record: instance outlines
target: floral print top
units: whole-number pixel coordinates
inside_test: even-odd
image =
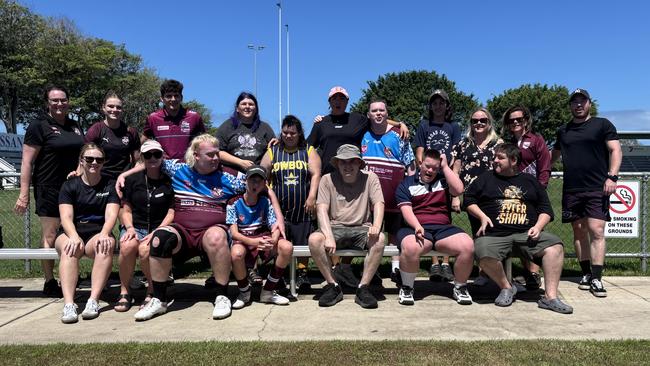
[[[466,190],[471,183],[480,175],[484,172],[492,170],[493,166],[493,161],[495,154],[495,147],[502,142],[500,139],[491,141],[483,148],[479,147],[472,141],[467,138],[465,138],[454,147],[452,154],[453,157],[461,162],[460,174],[459,175],[464,185]]]

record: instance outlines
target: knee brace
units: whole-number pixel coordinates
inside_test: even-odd
[[[150,251],[150,256],[154,257],[163,258],[171,258],[174,249],[178,243],[178,238],[176,234],[172,232],[163,229],[155,230],[151,240]],[[157,238],[158,245],[154,247],[154,242]]]

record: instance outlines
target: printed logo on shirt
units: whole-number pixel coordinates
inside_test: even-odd
[[[219,197],[223,196],[223,189],[219,188],[213,188],[211,191],[213,197],[217,198],[221,198]]]
[[[361,147],[361,151],[362,155],[366,153],[368,148],[368,146],[366,145],[362,145]]]
[[[238,217],[238,221],[240,222],[244,222],[245,218],[246,217],[242,214],[241,213]]]
[[[529,148],[531,143],[529,142],[531,141],[525,141],[527,142],[523,142],[521,146],[523,149],[527,149]]]
[[[157,125],[157,130],[160,131],[166,131],[170,129],[170,126],[166,125],[159,125],[158,127]]]
[[[337,129],[343,128],[343,125],[334,125],[334,128]]]
[[[389,158],[393,157],[393,153],[392,152],[388,147],[384,147],[384,155],[388,158]]]
[[[108,196],[109,192],[98,192],[97,194],[96,192],[96,197],[104,197]]]
[[[154,195],[155,198],[159,198],[165,195],[163,194],[165,193],[161,193]]]
[[[293,173],[289,173],[289,174],[286,178],[284,184],[287,185],[297,185],[298,183],[298,181],[296,175]]]
[[[183,199],[180,201],[180,205],[183,206],[194,206],[194,202],[193,200]]]
[[[450,148],[451,141],[451,137],[446,131],[442,130],[434,130],[429,134],[427,138],[426,145],[430,148],[435,149],[442,153],[446,153]]]
[[[122,140],[123,145],[128,145],[129,143],[129,137],[127,136],[123,136],[121,142]]]
[[[50,127],[51,129],[54,134],[60,135],[61,133],[57,127],[51,126]]]
[[[77,135],[81,135],[81,130],[80,132],[79,128],[75,127],[74,130],[74,131]]]
[[[191,186],[192,186],[190,181],[188,180],[183,180],[183,184],[186,186],[184,187],[191,188]]]
[[[182,121],[180,126],[181,130],[181,132],[185,133],[189,133],[190,131],[190,126],[189,122],[185,121]]]
[[[106,143],[109,143],[109,139],[106,137],[102,137],[101,140]]]
[[[346,200],[345,196],[341,195],[342,194],[337,194],[336,200],[337,199],[339,201],[344,201]]]
[[[526,216],[526,205],[523,201],[524,194],[520,188],[512,185],[505,188],[503,192],[504,199],[499,201],[500,207],[500,212],[496,220],[501,224],[507,224],[524,225],[528,224],[528,220]]]

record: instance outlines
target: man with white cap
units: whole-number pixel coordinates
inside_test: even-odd
[[[319,306],[331,306],[342,300],[343,296],[341,288],[333,276],[328,256],[334,253],[336,249],[344,249],[348,248],[369,250],[365,258],[363,274],[356,293],[355,302],[364,308],[377,308],[377,300],[369,291],[368,286],[377,269],[383,255],[384,243],[384,236],[381,230],[384,211],[384,200],[379,180],[375,173],[361,170],[365,165],[358,148],[354,145],[346,144],[339,147],[336,154],[331,160],[332,165],[336,168],[334,172],[324,175],[320,181],[317,202],[317,213],[319,229],[309,236],[309,245],[312,256],[327,284],[319,300]]]
[[[621,147],[615,126],[607,119],[590,115],[591,101],[589,93],[584,89],[578,88],[570,94],[569,102],[573,119],[558,130],[555,144],[552,153],[552,164],[561,156],[563,165],[563,173],[562,222],[570,222],[573,227],[575,251],[580,264],[583,276],[579,284],[579,289],[588,290],[596,297],[606,297],[607,293],[602,283],[602,274],[605,258],[606,246],[604,234],[605,222],[610,221],[609,208],[609,196],[615,192],[622,155]]]

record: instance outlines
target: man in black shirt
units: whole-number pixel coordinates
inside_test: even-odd
[[[541,230],[553,219],[553,212],[546,192],[533,175],[519,173],[517,167],[522,155],[517,146],[512,144],[501,144],[495,148],[494,170],[483,173],[470,185],[465,193],[465,207],[468,213],[480,220],[481,226],[476,234],[475,253],[484,272],[502,289],[495,301],[496,306],[510,306],[518,290],[508,281],[501,262],[515,249],[530,261],[542,266],[544,272],[545,296],[538,301],[538,307],[566,314],[572,313],[572,307],[562,302],[556,295],[563,264],[563,244],[557,236]]]
[[[607,293],[601,281],[606,249],[604,234],[605,222],[610,221],[609,210],[609,197],[615,190],[622,157],[622,153],[616,129],[609,120],[590,116],[591,99],[588,92],[583,89],[577,89],[570,95],[570,108],[574,119],[559,129],[552,154],[552,163],[562,156],[564,176],[562,204],[562,222],[571,222],[573,230],[576,255],[579,260],[583,275],[579,285],[579,289],[588,290],[596,297],[606,297]]]

